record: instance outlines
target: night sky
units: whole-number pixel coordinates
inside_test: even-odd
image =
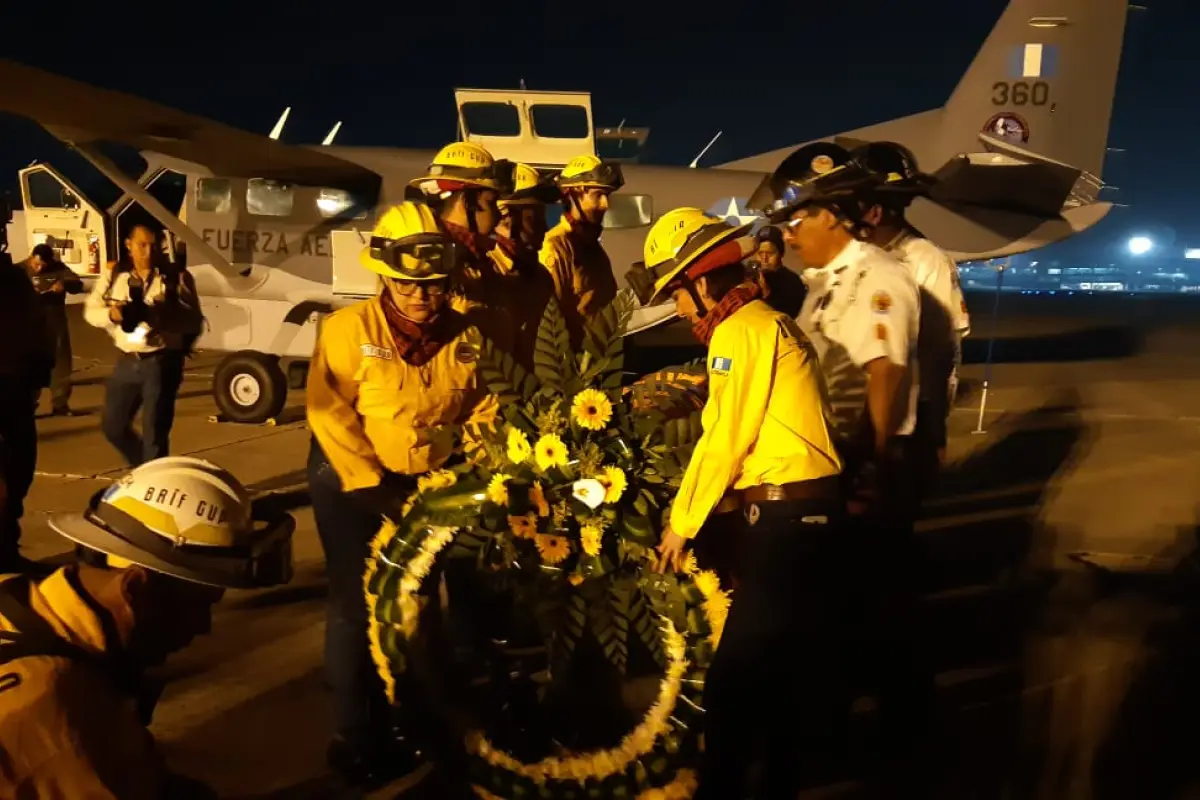
[[[294,107],[282,139],[291,142],[318,142],[337,120],[344,120],[337,144],[435,148],[455,137],[453,86],[517,87],[522,78],[530,89],[591,90],[596,123],[650,126],[649,162],[686,164],[718,129],[725,133],[704,160],[718,163],[942,105],[1005,5],[1005,0],[948,0],[691,4],[668,2],[463,2],[363,4],[281,0],[85,4],[55,3],[53,15],[31,25],[29,12],[0,11],[6,56],[81,80],[132,93],[265,135],[286,105]],[[1110,145],[1127,151],[1110,155],[1103,178],[1121,189],[1109,197],[1129,204],[1083,238],[1098,244],[1137,229],[1173,227],[1181,243],[1200,242],[1195,190],[1200,173],[1200,106],[1194,98],[1200,75],[1195,31],[1200,29],[1200,4],[1194,0],[1141,0],[1150,10],[1130,13]],[[16,191],[15,170],[35,159],[53,162],[78,181],[91,170],[38,128],[0,116],[0,190]]]

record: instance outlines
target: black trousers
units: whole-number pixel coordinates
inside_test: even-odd
[[[708,673],[705,701],[707,708],[704,752],[701,759],[698,800],[739,800],[745,796],[753,765],[763,761],[762,782],[756,798],[794,798],[812,770],[843,744],[850,699],[842,678],[845,647],[845,594],[848,566],[842,509],[840,501],[788,501],[757,504],[757,523],[745,525],[738,561],[738,586],[720,644]]]
[[[314,438],[311,445],[307,473],[317,530],[325,554],[328,591],[325,643],[325,668],[333,694],[335,733],[358,751],[367,753],[386,745],[390,728],[390,714],[383,683],[370,656],[367,629],[368,623],[363,578],[372,540],[382,525],[382,516],[343,491],[337,475]]]
[[[0,378],[0,467],[3,473],[7,496],[0,506],[0,573],[15,571],[21,531],[20,524],[24,511],[24,501],[33,482],[37,459],[38,447],[35,415],[37,388],[26,381]]]
[[[132,467],[169,455],[169,439],[174,420],[176,400],[183,376],[185,354],[176,350],[165,350],[143,356],[123,353],[119,355],[112,374],[106,385],[105,403],[101,427],[106,438]],[[142,413],[142,429],[140,434],[133,429],[133,421],[140,409]]]
[[[933,487],[937,471],[937,443],[919,429],[916,435],[894,439],[889,459],[881,469],[879,506],[866,515],[850,519],[849,539],[862,556],[854,593],[852,675],[858,688],[876,696],[879,712],[879,754],[883,780],[899,792],[917,792],[930,774],[927,765],[934,743],[936,694],[935,672],[920,606],[930,584],[930,560],[923,542],[914,532],[921,505]]]

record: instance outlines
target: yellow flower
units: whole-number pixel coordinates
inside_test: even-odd
[[[541,484],[536,481],[530,489],[528,494],[529,500],[536,508],[538,516],[547,518],[550,514],[550,507],[546,500]]]
[[[592,556],[597,556],[600,552],[603,532],[599,527],[592,525],[586,525],[581,528],[581,542],[582,548],[587,555]]]
[[[530,457],[532,450],[525,434],[518,429],[509,427],[507,435],[507,454],[510,461],[516,464],[524,463]]]
[[[684,559],[683,570],[685,574],[693,574],[698,572],[699,568],[694,551],[689,550],[686,554]]]
[[[720,580],[716,573],[712,571],[702,571],[692,576],[703,597],[707,598],[720,590]]]
[[[451,486],[455,484],[457,480],[457,476],[452,471],[446,470],[438,470],[440,471],[431,472],[418,478],[417,487],[417,492],[434,491]]]
[[[616,503],[622,495],[628,484],[627,477],[621,468],[614,466],[605,466],[598,480],[606,489],[605,502],[611,504]]]
[[[567,558],[570,553],[570,547],[569,540],[564,537],[546,534],[536,534],[535,539],[535,544],[543,560],[549,564],[558,564]]]
[[[613,410],[611,402],[605,394],[595,389],[586,389],[575,395],[572,406],[572,415],[576,422],[583,428],[596,431],[602,430],[612,419]]]
[[[537,466],[542,470],[546,470],[551,467],[566,465],[568,458],[567,449],[560,437],[554,434],[548,434],[539,438],[534,447],[534,456]]]
[[[502,473],[496,473],[490,480],[486,490],[487,498],[493,503],[506,507],[509,501],[506,482],[512,479],[512,476]]]
[[[536,535],[537,527],[537,518],[535,514],[530,513],[523,516],[509,516],[508,521],[511,529],[515,536],[522,538],[532,538]]]

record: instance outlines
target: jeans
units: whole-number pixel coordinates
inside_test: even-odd
[[[169,438],[175,414],[175,404],[183,376],[184,356],[180,351],[166,350],[142,357],[130,354],[121,354],[107,383],[102,423],[102,429],[106,439],[115,447],[130,466],[136,466],[169,455]],[[139,410],[142,411],[142,434],[133,431],[132,423]]]
[[[771,501],[746,507],[759,511],[756,524],[745,523],[738,564],[738,585],[718,649],[709,668],[706,687],[705,750],[700,761],[700,785],[696,800],[741,800],[754,764],[763,761],[762,783],[756,798],[795,798],[809,770],[821,764],[826,750],[844,740],[850,705],[849,693],[843,685],[846,549],[841,501]]]
[[[357,751],[366,752],[384,746],[390,731],[390,713],[383,683],[370,656],[367,629],[368,623],[363,578],[372,540],[382,525],[382,517],[343,491],[335,471],[314,439],[311,446],[307,468],[312,504],[319,537],[325,554],[328,585],[328,604],[325,641],[325,668],[332,689],[336,735]]]
[[[68,322],[64,306],[47,307],[47,328],[54,341],[55,360],[51,376],[50,389],[53,409],[59,410],[68,408],[72,389],[71,381],[73,357]]]

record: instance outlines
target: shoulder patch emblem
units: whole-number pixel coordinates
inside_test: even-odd
[[[889,294],[885,291],[880,290],[874,293],[871,300],[871,305],[872,309],[875,313],[884,314],[888,313],[892,307],[893,301]]]
[[[457,361],[468,364],[478,361],[478,354],[475,349],[471,344],[464,342],[460,342],[455,348],[454,355]]]
[[[710,372],[715,375],[727,375],[730,371],[733,363],[731,358],[723,357],[712,357],[710,367]]]
[[[368,358],[376,358],[389,361],[393,359],[393,351],[389,348],[379,346],[370,344],[362,344],[360,348],[363,357]]]
[[[833,160],[830,156],[822,154],[814,157],[810,163],[811,171],[817,174],[824,174],[829,172],[833,169],[835,165]]]

